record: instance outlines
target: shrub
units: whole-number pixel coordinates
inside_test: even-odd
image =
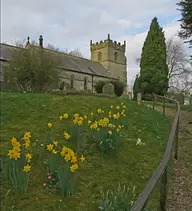
[[[115,95],[117,96],[121,96],[123,93],[126,86],[124,83],[118,80],[109,80],[107,81],[98,81],[95,85],[95,89],[97,93],[102,93],[102,89],[103,87],[106,83],[110,83],[114,85],[115,89]]]
[[[108,82],[104,81],[98,81],[95,85],[94,87],[96,92],[98,93],[102,93],[102,90],[103,86]]]
[[[118,80],[112,80],[108,82],[112,84],[113,84],[115,88],[115,93],[117,97],[118,95],[118,97],[122,95],[126,86],[124,83]]]
[[[15,48],[12,52],[11,58],[9,66],[5,68],[5,83],[7,87],[16,87],[23,91],[33,91],[37,92],[50,90],[58,86],[59,76],[59,71],[55,68],[58,64],[60,60],[60,57],[50,52],[37,47],[30,47],[29,49],[19,48]]]

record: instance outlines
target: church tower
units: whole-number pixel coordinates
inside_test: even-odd
[[[116,41],[112,41],[110,38],[110,36],[108,33],[108,39],[104,40],[105,41],[100,41],[100,43],[96,42],[97,43],[92,43],[92,39],[90,42],[91,60],[94,61],[100,62],[104,67],[114,75],[119,78],[119,80],[126,83],[127,85],[127,60],[125,54],[126,45],[126,41],[124,41],[124,44],[118,43]]]

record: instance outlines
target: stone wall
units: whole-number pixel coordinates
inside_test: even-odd
[[[79,91],[84,90],[85,80],[87,80],[87,83],[86,90],[88,90],[92,91],[92,76],[81,73],[70,71],[65,70],[63,69],[59,69],[60,73],[60,80],[58,86],[58,90],[63,82],[64,82],[64,90],[71,89],[71,78],[73,75],[74,81],[74,85],[73,89]],[[3,70],[5,66],[9,65],[9,63],[4,61],[1,61],[0,59],[1,70],[0,74],[1,72],[0,79],[2,85],[2,81],[4,81],[3,75]],[[95,83],[101,80],[107,80],[107,78],[95,76],[93,78],[93,85],[94,87]]]

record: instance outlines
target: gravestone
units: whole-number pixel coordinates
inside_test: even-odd
[[[132,100],[132,93],[130,92],[128,92],[128,99],[131,100]]]
[[[114,85],[110,83],[106,83],[103,87],[102,89],[102,93],[107,94],[113,95],[114,93]]]
[[[142,101],[142,95],[143,94],[139,93],[137,95],[137,101],[140,102]]]
[[[184,94],[180,93],[177,93],[175,96],[175,98],[179,103],[183,105],[184,103],[184,98],[185,100]]]
[[[192,95],[191,93],[189,100],[189,104],[192,105]]]

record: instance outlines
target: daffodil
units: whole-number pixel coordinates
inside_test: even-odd
[[[73,115],[75,116],[73,117],[78,118],[79,116],[79,114],[77,113]]]
[[[17,151],[13,150],[13,158],[16,160],[20,158],[20,153]]]
[[[47,149],[48,151],[52,151],[53,149],[53,144],[49,144],[48,146],[47,144]]]
[[[57,154],[58,150],[57,152],[54,148],[52,151],[53,154]]]
[[[63,116],[64,119],[68,119],[68,117],[69,117],[67,113],[64,113]]]
[[[94,115],[92,111],[90,114],[92,117]]]
[[[84,115],[84,119],[87,119],[87,117],[88,116]]]
[[[27,153],[26,156],[26,160],[28,160],[28,161],[32,159],[32,155],[29,153]]]
[[[77,168],[78,170],[78,164],[76,163],[74,164],[70,167],[71,172],[74,172]]]
[[[116,109],[119,110],[120,108],[120,106],[116,106]]]
[[[12,145],[15,145],[17,142],[17,140],[14,136],[11,140]]]
[[[9,150],[8,155],[11,160],[14,156],[14,150]]]
[[[93,122],[90,120],[88,120],[88,124],[91,124]]]
[[[98,114],[102,113],[102,111],[100,107],[98,110],[97,108],[97,113],[100,113]]]
[[[48,124],[48,128],[52,128],[52,123],[49,122]]]
[[[110,107],[112,110],[113,106],[113,105],[111,105]]]
[[[71,160],[71,155],[68,153],[66,153],[65,155],[65,159],[68,163],[69,160]]]
[[[81,126],[83,122],[80,120],[76,123],[80,126],[80,124]]]
[[[25,166],[24,167],[23,171],[27,173],[28,172],[31,170],[31,166],[27,165]]]
[[[112,133],[112,131],[108,131],[108,134],[111,135]]]
[[[65,130],[64,134],[64,138],[67,140],[71,138],[70,137],[69,132],[68,134]]]
[[[58,146],[58,141],[53,141],[53,144],[56,146]]]
[[[77,161],[77,157],[76,156],[72,156],[71,162],[74,163],[78,162]]]
[[[63,115],[59,116],[59,120],[63,120],[63,116],[61,116]]]
[[[85,161],[85,157],[82,155],[80,158],[81,162],[84,162]]]

